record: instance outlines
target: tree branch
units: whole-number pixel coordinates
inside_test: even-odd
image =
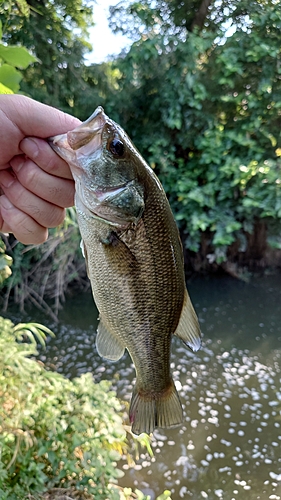
[[[208,8],[209,6],[212,2],[212,0],[202,0],[202,2],[199,9],[196,13],[193,21],[191,26],[191,30],[192,32],[194,28],[197,27],[201,30],[202,29],[208,12]]]

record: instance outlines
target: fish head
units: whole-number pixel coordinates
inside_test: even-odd
[[[105,114],[103,109],[100,105],[87,120],[74,129],[64,134],[55,136],[48,139],[50,146],[69,164],[76,186],[76,205],[97,217],[116,225],[127,226],[131,223],[137,223],[144,210],[144,189],[139,174],[141,166],[146,165],[144,161],[122,128]]]

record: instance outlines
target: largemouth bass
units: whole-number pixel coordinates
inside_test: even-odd
[[[134,363],[136,371],[136,383],[133,392],[129,412],[132,431],[136,434],[153,432],[156,427],[167,428],[180,424],[183,418],[181,404],[171,375],[170,362],[171,338],[173,334],[181,338],[193,351],[197,351],[201,344],[199,323],[186,289],[182,248],[177,227],[164,191],[157,177],[141,156],[121,127],[107,116],[99,106],[89,119],[68,133],[50,138],[51,146],[69,165],[75,181],[75,203],[85,259],[95,301],[100,314],[96,342],[97,351],[103,357],[113,360],[119,360],[127,349]]]

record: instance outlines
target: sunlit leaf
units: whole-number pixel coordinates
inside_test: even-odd
[[[31,63],[38,62],[38,59],[31,54],[25,47],[15,46],[5,46],[2,44],[0,44],[0,57],[7,63],[11,65],[20,69],[26,69]]]
[[[170,494],[171,496],[171,491],[166,490],[159,496],[158,496],[156,500],[172,500]]]
[[[19,9],[23,15],[23,16],[28,17],[30,13],[30,7],[26,0],[16,0],[16,2],[18,6]]]
[[[18,92],[20,86],[19,84],[22,79],[22,74],[13,67],[7,64],[3,64],[0,68],[0,81],[2,84],[13,92]]]
[[[14,92],[9,88],[2,83],[0,81],[0,94],[13,94]]]
[[[36,338],[42,346],[45,347],[46,333],[52,337],[56,335],[49,329],[43,325],[36,323],[18,323],[13,329],[14,332],[18,339],[27,336],[32,343],[36,344]]]

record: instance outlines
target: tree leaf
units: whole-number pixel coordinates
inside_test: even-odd
[[[23,15],[23,16],[28,17],[30,13],[30,7],[26,0],[17,0],[16,2],[18,6],[19,9]]]
[[[36,323],[19,323],[12,329],[17,338],[21,339],[24,335],[28,337],[31,342],[36,344],[36,338],[44,348],[45,347],[46,333],[53,337],[55,336],[53,332],[48,328],[43,325]]]
[[[13,94],[14,92],[9,88],[2,83],[0,81],[0,94]]]
[[[19,83],[21,81],[22,77],[21,73],[18,71],[13,67],[7,64],[3,64],[0,68],[0,81],[2,84],[13,92],[18,92],[19,88],[20,88]]]
[[[38,62],[38,59],[28,52],[28,51],[25,47],[15,46],[5,46],[2,44],[0,44],[0,56],[4,61],[12,66],[22,69],[26,69],[31,63]]]

